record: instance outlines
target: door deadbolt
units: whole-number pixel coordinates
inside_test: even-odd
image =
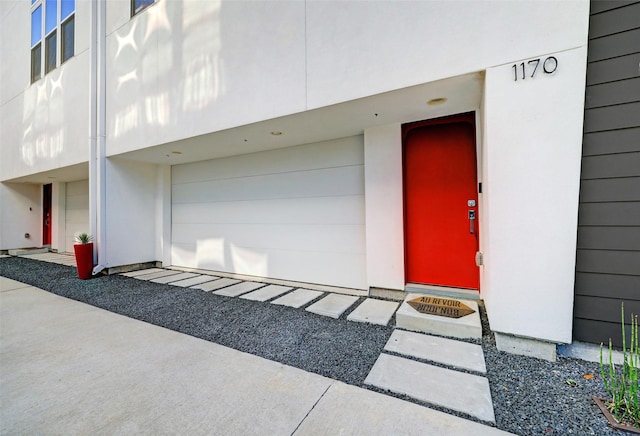
[[[468,207],[475,207],[476,205],[476,200],[470,199],[472,200],[468,200]]]
[[[468,210],[468,217],[470,224],[470,233],[473,234],[475,233],[475,224],[476,214],[475,210]]]

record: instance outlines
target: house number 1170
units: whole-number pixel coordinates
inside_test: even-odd
[[[531,60],[517,64],[513,64],[512,67],[514,75],[514,81],[524,80],[528,77],[533,78],[540,69],[546,74],[551,74],[555,72],[558,66],[558,62],[557,58],[553,56],[549,56],[541,62],[540,58]]]

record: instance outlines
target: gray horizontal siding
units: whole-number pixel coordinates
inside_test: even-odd
[[[608,154],[632,152],[637,151],[640,140],[640,127],[621,130],[614,130],[588,133],[583,136],[583,156],[588,156]]]
[[[585,133],[608,130],[629,128],[638,127],[640,116],[640,102],[636,102],[610,106],[594,108],[585,110],[584,129]]]
[[[581,226],[637,226],[640,221],[640,202],[601,202],[599,203],[584,203],[580,205],[579,212],[579,221]]]
[[[640,47],[640,1],[592,1],[590,21],[584,127],[583,149],[577,243],[574,315],[574,340],[598,343],[611,339],[616,347],[621,345],[620,309],[623,301],[627,313],[640,314]]]
[[[578,230],[578,249],[608,250],[625,251],[635,251],[640,245],[640,226],[626,227],[615,227],[587,226],[581,225]],[[640,269],[640,263],[636,266]]]
[[[582,160],[582,178],[585,180],[606,178],[633,177],[638,175],[640,164],[640,152],[632,152],[628,153],[615,154],[592,156],[585,156]]]
[[[603,60],[595,62],[590,62],[587,74],[587,86],[620,80],[630,79],[638,76],[638,66],[640,63],[640,53],[633,53],[627,55]]]
[[[574,311],[577,317],[584,319],[589,319],[614,323],[621,323],[621,313],[622,303],[624,303],[625,317],[625,322],[629,322],[630,315],[640,313],[640,301],[634,300],[626,300],[621,301],[614,298],[610,298],[590,296],[584,296],[577,300]]]
[[[593,272],[607,274],[632,275],[639,275],[640,269],[640,251],[604,250],[606,249],[578,249],[576,259],[576,272]],[[579,240],[578,244],[585,244],[587,243]],[[635,291],[640,294],[640,289]]]
[[[605,13],[593,13],[593,8],[590,19],[589,38],[593,39],[609,35],[612,31],[621,32],[636,29],[638,26],[638,22],[640,15],[640,2],[635,3],[631,2],[626,5],[617,5],[625,7],[612,8]]]
[[[608,353],[607,349],[610,338],[614,347],[622,347],[621,334],[621,325],[620,321],[614,322],[606,322],[579,318],[574,319],[574,341],[591,342],[597,344],[604,344],[604,350],[603,355],[606,360]],[[627,342],[630,337],[630,328],[627,322],[626,329]]]
[[[640,29],[634,29],[600,38],[589,41],[588,58],[590,62],[613,58],[639,52],[640,43]]]
[[[590,11],[592,17],[599,13],[616,9],[637,3],[638,3],[638,0],[600,0],[591,2]]]
[[[640,94],[640,77],[637,77],[628,79],[592,85],[587,88],[585,103],[585,108],[589,109],[599,107],[635,102]]]
[[[640,201],[640,177],[630,177],[628,178],[600,179],[586,180],[582,180],[581,185],[580,202],[609,202]]]
[[[576,289],[579,293],[575,297],[585,296],[608,297],[623,300],[632,300],[637,298],[637,289],[640,289],[640,276],[634,275],[617,275],[596,273],[588,272],[589,273],[578,272],[576,275]]]

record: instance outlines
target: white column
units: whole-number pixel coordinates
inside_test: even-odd
[[[365,129],[364,136],[366,232],[367,269],[368,285],[372,287],[403,290],[405,285],[404,256],[403,194],[402,179],[402,144],[400,123]]]

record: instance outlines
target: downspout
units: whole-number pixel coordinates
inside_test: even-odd
[[[97,234],[97,164],[96,160],[97,154],[97,58],[98,60],[97,49],[98,42],[97,33],[97,12],[98,8],[95,0],[89,2],[90,13],[89,32],[90,79],[89,106],[89,192],[89,233],[96,238]],[[94,244],[93,263],[97,265],[97,244]]]
[[[106,225],[106,4],[107,0],[98,0],[98,23],[97,27],[98,31],[98,54],[97,113],[97,157],[98,161],[97,168],[98,208],[97,213],[98,223],[97,221],[98,249],[98,260],[97,265],[94,269],[94,274],[108,266],[107,256]]]
[[[90,202],[89,207],[91,226],[91,230],[96,242],[94,246],[94,262],[97,266],[93,270],[94,275],[108,266],[106,258],[106,0],[95,0],[90,2],[91,14],[91,54],[91,111],[90,115],[91,119],[90,161],[89,166]]]

